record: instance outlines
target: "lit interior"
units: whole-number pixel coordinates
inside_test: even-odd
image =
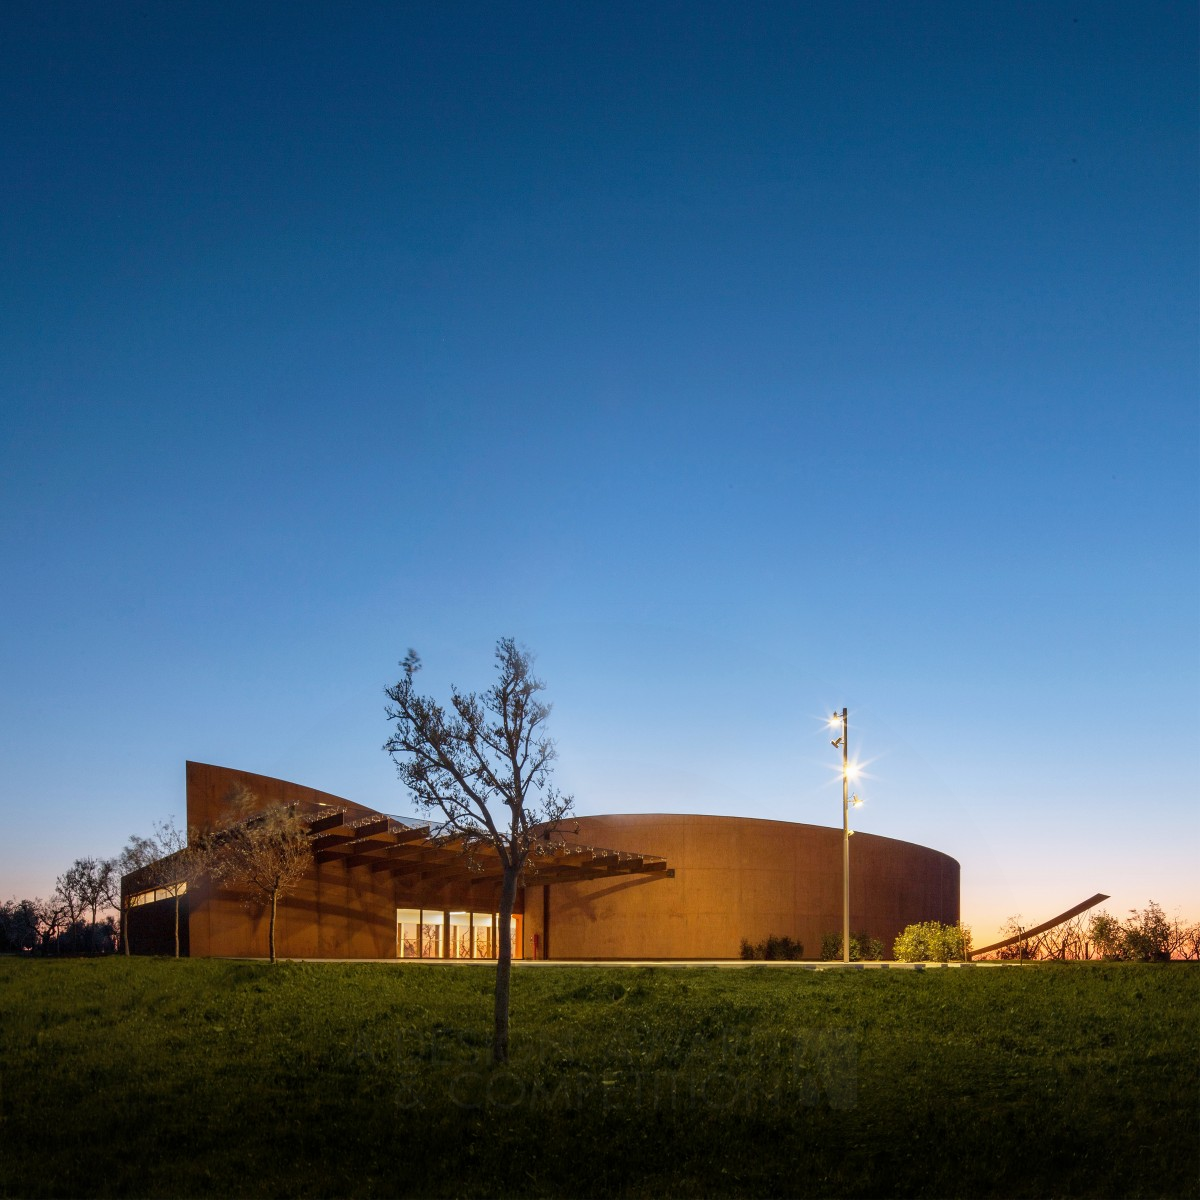
[[[167,899],[172,899],[177,895],[184,895],[187,891],[187,884],[185,880],[180,882],[135,893],[128,897],[126,902],[128,907],[132,907]]]
[[[495,931],[499,926],[499,916],[495,913],[412,908],[397,910],[397,957],[404,959],[418,958],[493,959],[497,957],[497,943]],[[521,957],[521,916],[514,914],[511,921],[510,933],[513,958]]]

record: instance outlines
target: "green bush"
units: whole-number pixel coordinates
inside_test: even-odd
[[[741,941],[741,958],[749,960],[798,960],[803,958],[804,950],[802,943],[788,936],[770,935],[762,942],[753,945],[746,938]]]
[[[883,958],[883,946],[881,941],[863,932],[852,932],[850,938],[850,961],[877,961]],[[822,938],[821,960],[826,961],[839,961],[843,959],[842,938],[840,933],[826,933]]]
[[[897,936],[893,945],[894,960],[910,962],[964,960],[969,953],[971,942],[970,928],[959,925],[944,925],[936,920],[910,925]]]
[[[1159,905],[1151,900],[1148,907],[1140,911],[1130,909],[1130,915],[1123,923],[1103,909],[1092,915],[1089,925],[1089,935],[1098,956],[1106,959],[1144,961],[1169,961],[1180,939],[1178,921],[1174,928]]]

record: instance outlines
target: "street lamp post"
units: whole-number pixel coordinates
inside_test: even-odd
[[[849,847],[851,834],[848,815],[851,802],[848,785],[850,769],[848,753],[848,709],[844,707],[839,715],[834,713],[830,721],[830,729],[836,729],[840,723],[841,735],[830,743],[836,748],[840,746],[842,753],[843,857],[843,928],[842,937],[843,963],[850,963]],[[856,806],[860,803],[856,795],[852,800]]]

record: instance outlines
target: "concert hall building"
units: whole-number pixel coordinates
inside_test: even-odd
[[[529,858],[509,934],[517,958],[581,960],[738,958],[742,942],[784,934],[802,942],[807,957],[818,958],[823,936],[842,927],[842,830],[756,818],[668,814],[633,814],[573,817]],[[428,825],[397,819],[342,798],[270,777],[189,761],[186,768],[188,829],[217,828],[227,816],[229,800],[240,787],[253,793],[264,808],[294,804],[309,826],[314,859],[302,882],[278,902],[277,953],[286,958],[373,959],[495,958],[499,931],[500,862],[493,851],[465,853],[460,843],[434,836]],[[851,927],[890,945],[908,923],[959,920],[960,864],[934,849],[860,832],[851,840]],[[181,883],[181,945],[191,956],[266,957],[268,913],[250,906],[236,889],[195,880]],[[162,869],[127,876],[124,883],[133,953],[173,953],[174,897]]]

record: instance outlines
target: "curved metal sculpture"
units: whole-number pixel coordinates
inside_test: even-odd
[[[1092,897],[1044,923],[1001,941],[969,952],[968,959],[1004,948],[1050,930],[1101,902],[1110,898],[1107,894],[1097,894]]]

